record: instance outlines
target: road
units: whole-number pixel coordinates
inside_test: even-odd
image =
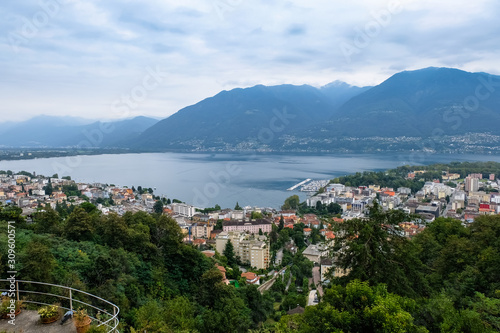
[[[277,251],[275,260],[275,264],[277,265],[281,265],[283,256],[283,248],[282,248],[278,251]]]
[[[319,266],[315,266],[312,271],[313,279],[312,277],[313,282],[317,289],[320,296],[322,297],[323,295],[323,291],[321,283],[320,267]]]
[[[318,292],[315,290],[311,290],[309,293],[308,304],[306,305],[310,306],[317,305],[318,303],[314,301],[317,297],[316,293]]]

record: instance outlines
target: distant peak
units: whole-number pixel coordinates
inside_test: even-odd
[[[351,85],[343,81],[337,80],[334,81],[323,86],[321,88],[339,87],[351,87]]]

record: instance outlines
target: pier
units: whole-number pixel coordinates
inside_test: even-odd
[[[299,187],[300,186],[304,185],[305,184],[310,181],[311,181],[311,179],[307,179],[287,189],[288,191],[292,191]]]

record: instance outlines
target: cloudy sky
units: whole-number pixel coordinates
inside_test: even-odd
[[[24,0],[20,1],[3,1],[0,5],[0,115],[2,120],[23,120],[38,115],[68,115],[99,119],[106,119],[145,115],[163,118],[222,90],[263,84],[270,85],[287,83],[320,86],[338,79],[359,86],[378,84],[396,72],[432,66],[454,67],[469,71],[479,71],[500,74],[500,20],[500,2],[496,0],[399,0],[394,1],[362,0],[339,1],[335,0],[135,0]]]

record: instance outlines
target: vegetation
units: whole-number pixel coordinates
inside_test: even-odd
[[[460,174],[460,178],[465,178],[468,174],[475,173],[481,173],[485,179],[491,174],[500,175],[500,163],[494,162],[453,162],[449,164],[435,164],[427,166],[402,166],[391,170],[375,172],[371,171],[340,177],[331,180],[331,183],[338,183],[354,187],[370,185],[379,185],[382,187],[387,187],[396,189],[400,187],[406,187],[411,189],[413,193],[421,189],[426,181],[431,181],[437,179],[442,182],[443,171]],[[415,179],[405,179],[409,173],[415,171],[426,171],[422,174],[416,175]]]
[[[121,310],[121,331],[128,332],[305,332],[500,332],[500,216],[481,216],[467,228],[458,220],[439,218],[429,224],[423,232],[411,239],[403,237],[399,224],[413,218],[399,211],[384,212],[376,203],[365,220],[352,219],[334,225],[335,243],[330,253],[337,267],[345,269],[346,275],[342,277],[329,276],[330,284],[324,287],[325,293],[317,306],[307,307],[303,314],[287,315],[286,311],[306,304],[313,264],[301,254],[308,244],[321,241],[321,236],[314,227],[309,238],[304,235],[304,224],[297,224],[292,228],[285,227],[283,218],[269,234],[273,254],[283,248],[282,266],[287,269],[264,295],[240,278],[240,289],[225,284],[215,263],[225,266],[228,278],[238,279],[241,275],[233,245],[229,241],[224,250],[224,261],[218,254],[213,258],[208,258],[192,245],[183,243],[184,234],[173,219],[162,214],[132,213],[103,215],[91,202],[76,206],[42,207],[33,217],[34,224],[27,224],[17,206],[0,206],[0,228],[7,230],[7,221],[15,221],[19,274],[25,280],[35,280],[71,286],[97,295],[118,305]],[[325,212],[321,221],[326,222],[339,211],[328,212],[329,207],[319,206],[309,212]],[[6,277],[8,256],[0,255],[0,276]],[[0,233],[0,248],[6,249],[8,244],[7,233]],[[302,206],[292,196],[285,204],[300,210]],[[411,167],[403,167],[395,171],[402,180]],[[295,255],[284,247],[292,242],[298,251]],[[467,164],[465,174],[476,170],[473,164]],[[344,179],[354,183],[362,175]],[[376,173],[380,182],[387,175]],[[461,163],[449,172],[463,168]],[[429,178],[434,177],[433,170],[429,169]]]
[[[38,309],[38,315],[39,313],[41,319],[50,319],[55,317],[59,317],[61,312],[60,308],[58,304],[53,304],[55,305],[50,305],[44,306]]]
[[[397,224],[411,218],[398,211],[383,212],[375,204],[368,220],[350,220],[338,225],[336,243],[331,255],[340,267],[348,270],[346,277],[333,278],[320,304],[313,307],[307,307],[303,315],[285,316],[272,328],[273,332],[467,332],[498,332],[500,327],[500,216],[484,216],[477,218],[470,227],[465,227],[457,220],[441,218],[435,220],[420,234],[411,240],[402,237]]]
[[[182,242],[184,235],[176,222],[168,216],[141,212],[119,216],[115,214],[103,215],[89,203],[73,208],[64,219],[56,210],[45,208],[34,215],[34,224],[26,224],[19,208],[10,206],[0,207],[1,228],[7,229],[7,221],[16,221],[16,248],[20,264],[18,270],[23,279],[66,285],[95,294],[120,306],[123,331],[128,333],[133,327],[138,332],[190,331],[195,332],[243,332],[256,327],[274,312],[272,299],[261,295],[254,286],[242,286],[238,289],[224,284],[220,272],[215,268],[214,260],[208,258],[192,246]],[[1,255],[0,275],[6,278],[7,256]],[[0,248],[7,248],[7,233],[0,233]]]

